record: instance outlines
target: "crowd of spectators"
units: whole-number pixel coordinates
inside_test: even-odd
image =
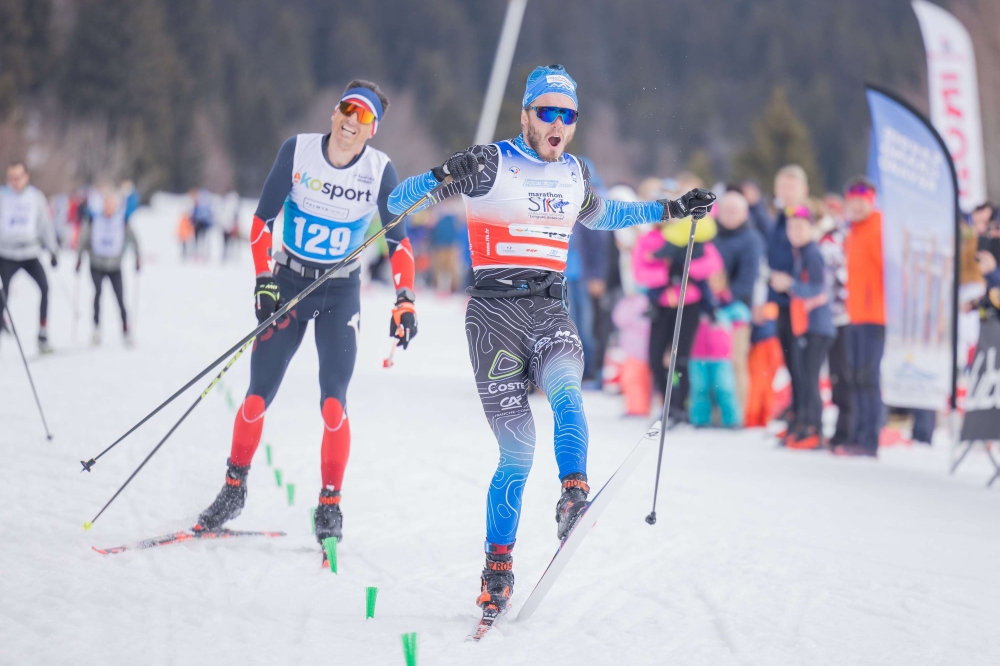
[[[862,176],[850,179],[841,193],[815,197],[804,169],[795,164],[778,169],[771,186],[753,181],[713,186],[719,198],[710,215],[697,224],[668,413],[671,423],[687,422],[696,427],[765,427],[777,420],[780,444],[792,449],[828,449],[839,455],[876,457],[887,413],[881,399],[880,366],[885,347],[886,314],[883,283],[882,222],[874,185]],[[688,219],[615,231],[597,231],[575,225],[566,270],[569,308],[585,351],[584,387],[621,393],[625,414],[646,417],[663,409],[675,321],[679,311],[683,267],[692,221]],[[460,205],[431,209],[417,216],[410,227],[419,277],[440,294],[462,293],[471,280],[467,230]],[[972,213],[963,229],[963,257],[960,297],[960,360],[976,345],[980,304],[987,303],[989,287],[1000,287],[1000,229],[996,207],[986,202]],[[673,198],[705,183],[689,172],[670,178],[648,178],[635,190],[624,184],[605,189],[599,178],[594,184],[605,198],[634,201]],[[913,419],[912,440],[930,443],[935,425],[934,411],[905,410]],[[824,390],[826,386],[837,416],[824,425]]]

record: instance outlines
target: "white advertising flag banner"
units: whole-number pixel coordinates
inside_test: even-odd
[[[926,0],[913,0],[912,5],[919,22],[926,51],[931,122],[944,139],[955,164],[959,187],[959,203],[963,211],[969,212],[977,205],[986,201],[986,183],[978,82],[972,41],[965,27],[949,12]]]

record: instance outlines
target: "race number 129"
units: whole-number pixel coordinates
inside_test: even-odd
[[[332,229],[318,223],[306,224],[307,220],[303,217],[297,216],[292,220],[295,226],[295,241],[296,247],[302,248],[307,252],[320,255],[327,254],[331,256],[338,256],[344,253],[349,246],[351,234],[350,229],[344,227]],[[303,247],[303,241],[306,234],[309,236]],[[328,243],[328,248],[323,247],[323,243]]]

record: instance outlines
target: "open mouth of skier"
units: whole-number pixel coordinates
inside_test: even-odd
[[[342,135],[348,138],[353,138],[357,135],[358,131],[356,128],[353,128],[346,124],[343,124],[340,129]]]
[[[557,135],[556,136],[552,136],[547,139],[550,146],[554,148],[559,146],[562,141],[562,137]]]

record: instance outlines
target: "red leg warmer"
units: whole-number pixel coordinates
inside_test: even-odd
[[[348,417],[341,403],[336,398],[328,398],[323,402],[322,413],[324,424],[324,430],[321,453],[321,472],[323,487],[340,491],[344,474],[350,451],[350,429]]]

